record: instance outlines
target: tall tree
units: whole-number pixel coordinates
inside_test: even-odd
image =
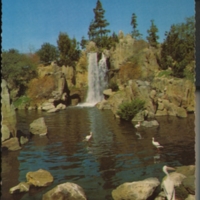
[[[71,39],[69,38],[68,34],[64,33],[60,33],[57,42],[60,55],[59,65],[65,65],[74,66],[75,62],[76,61],[78,60],[80,51],[79,51],[77,47],[77,43],[75,38]]]
[[[51,61],[57,60],[58,54],[58,49],[53,45],[49,43],[44,43],[38,51],[37,53],[40,57],[40,60],[45,63],[47,63]]]
[[[156,25],[154,24],[154,20],[151,20],[151,25],[149,30],[147,30],[147,31],[149,35],[146,37],[150,45],[154,47],[157,47],[158,42],[157,41],[159,38],[158,34],[157,36],[158,29]]]
[[[97,0],[96,7],[93,11],[95,15],[94,26],[96,30],[96,35],[97,37],[101,37],[102,39],[102,36],[109,32],[111,31],[105,28],[109,25],[109,24],[105,18],[104,20],[104,15],[105,11],[102,6],[102,2],[101,4],[100,0]]]
[[[142,33],[141,35],[137,29],[137,24],[138,26],[137,21],[137,17],[135,13],[133,13],[132,16],[131,20],[131,24],[133,28],[132,34],[133,38],[138,39],[136,38],[140,39],[142,35]]]
[[[94,14],[94,20],[91,21],[88,32],[89,39],[95,42],[98,47],[106,47],[109,39],[107,35],[107,34],[111,31],[105,28],[109,25],[109,24],[105,18],[104,17],[105,10],[103,9],[102,4],[100,1],[101,0],[97,0],[96,6],[93,10]]]
[[[96,34],[95,28],[95,24],[93,19],[90,24],[88,32],[89,40],[93,40]]]
[[[85,49],[87,42],[87,41],[83,35],[80,43],[82,49]]]
[[[166,37],[162,45],[161,56],[160,64],[162,69],[167,69],[168,67],[172,68],[173,76],[178,77],[184,77],[184,71],[186,67],[190,62],[194,61],[194,54],[195,46],[194,48],[195,42],[194,44],[195,28],[195,22],[194,17],[186,18],[186,22],[180,24],[172,25],[169,32],[166,32]]]

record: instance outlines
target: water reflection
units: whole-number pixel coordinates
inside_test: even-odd
[[[136,134],[138,137],[138,139],[142,139],[144,138],[140,135],[142,134],[137,131]]]
[[[15,181],[16,185],[20,181],[25,181],[26,173],[30,171],[35,171],[41,168],[48,170],[54,177],[54,181],[52,185],[46,188],[39,189],[35,188],[28,193],[19,198],[14,195],[17,199],[29,200],[41,199],[42,194],[58,184],[63,183],[68,181],[76,183],[83,187],[89,200],[93,200],[112,199],[111,194],[112,190],[122,183],[140,180],[151,177],[156,177],[160,179],[163,177],[162,166],[166,164],[172,166],[176,166],[194,164],[194,126],[194,116],[190,116],[186,119],[180,119],[173,117],[161,117],[157,119],[160,125],[160,127],[144,128],[140,131],[136,130],[132,124],[127,122],[121,122],[113,117],[113,114],[109,111],[101,111],[95,108],[69,107],[68,109],[57,113],[32,112],[20,111],[17,113],[18,119],[18,129],[28,134],[29,124],[34,120],[42,116],[44,117],[48,128],[48,135],[43,137],[37,136],[32,137],[30,142],[24,145],[15,158],[7,156],[2,157],[4,165],[3,167],[17,157],[18,165],[12,167],[12,171],[16,172],[15,177],[17,177]],[[152,145],[152,137],[154,137],[165,147],[158,153],[156,148]],[[93,139],[89,142],[83,142],[85,137],[91,130],[93,133]],[[3,168],[2,172],[5,180],[8,180],[10,175]],[[13,183],[7,186],[7,191],[13,186]]]

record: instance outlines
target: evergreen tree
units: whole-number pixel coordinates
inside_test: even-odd
[[[137,24],[138,26],[137,21],[137,17],[135,13],[133,13],[132,16],[131,20],[131,24],[133,28],[132,35],[133,38],[138,39],[136,38],[140,39],[142,35],[142,33],[141,35],[137,29]]]
[[[90,24],[88,33],[89,39],[89,40],[93,40],[96,34],[95,31],[95,27],[94,20],[92,20]]]
[[[105,28],[109,25],[109,24],[105,18],[104,17],[105,10],[104,10],[100,1],[101,0],[97,0],[96,6],[93,10],[94,14],[94,20],[91,21],[88,32],[89,39],[95,42],[98,47],[106,47],[108,43],[109,37],[106,35],[111,31]]]
[[[158,34],[157,36],[158,29],[154,23],[154,20],[151,20],[151,25],[149,30],[147,30],[147,31],[149,35],[149,36],[146,37],[149,43],[152,47],[157,47],[158,42],[157,41],[159,38]]]
[[[87,41],[84,36],[83,36],[80,43],[82,49],[85,49],[87,42]]]
[[[101,37],[107,33],[111,31],[105,28],[109,25],[109,24],[105,18],[104,20],[104,16],[105,10],[103,8],[101,3],[100,0],[97,0],[96,7],[97,8],[93,9],[94,15],[95,13],[95,17],[94,24],[96,38],[97,37],[103,38]]]

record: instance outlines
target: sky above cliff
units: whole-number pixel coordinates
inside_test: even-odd
[[[29,52],[38,50],[42,44],[47,42],[56,46],[59,33],[64,32],[68,34],[70,38],[76,37],[77,41],[81,41],[82,36],[88,38],[87,32],[90,23],[94,17],[93,9],[96,7],[97,0],[19,0],[2,0],[2,49],[7,50],[13,48],[17,49],[21,52]],[[105,11],[105,18],[110,24],[107,28],[113,33],[114,32],[118,34],[121,29],[126,34],[131,33],[133,27],[130,25],[132,13],[137,15],[138,30],[143,34],[143,38],[146,39],[147,31],[151,25],[150,20],[153,19],[159,31],[158,34],[160,38],[158,42],[162,42],[165,37],[164,33],[169,30],[171,25],[184,22],[185,18],[195,15],[195,0],[100,0]]]

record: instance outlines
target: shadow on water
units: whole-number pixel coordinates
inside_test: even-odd
[[[109,111],[101,111],[95,108],[75,107],[70,107],[58,113],[46,113],[39,111],[17,111],[18,125],[18,129],[27,134],[29,133],[29,124],[34,120],[42,116],[44,117],[48,128],[48,135],[43,137],[33,136],[29,142],[22,147],[21,151],[3,153],[2,158],[2,172],[3,184],[2,195],[3,199],[14,199],[28,200],[42,199],[42,195],[49,190],[59,184],[66,182],[73,182],[81,186],[85,192],[88,200],[100,200],[104,199],[111,200],[111,191],[122,183],[136,181],[151,177],[157,177],[160,181],[164,175],[161,168],[166,164],[170,166],[177,166],[195,164],[194,139],[195,139],[194,128],[194,114],[185,119],[179,119],[175,117],[158,117],[159,127],[135,129],[132,123],[122,122],[114,118],[113,114]],[[26,181],[26,173],[30,171],[35,171],[41,168],[47,170],[54,176],[54,181],[49,187],[43,188],[36,188],[32,187],[29,193],[19,194],[12,195],[8,194],[9,189],[22,181]],[[153,146],[151,142],[152,136],[165,147],[158,152]],[[89,142],[83,142],[85,137],[91,130],[93,133],[93,139]],[[10,173],[12,173],[12,179],[10,179]]]

